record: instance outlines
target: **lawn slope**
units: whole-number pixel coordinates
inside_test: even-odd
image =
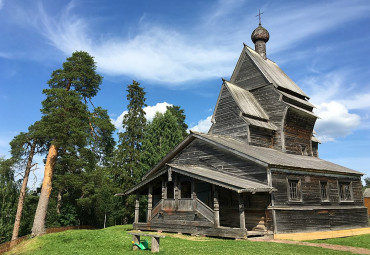
[[[150,251],[132,251],[131,238],[127,231],[131,229],[131,225],[125,226],[117,226],[99,230],[71,230],[63,232],[50,234],[31,239],[24,242],[15,247],[12,251],[6,253],[7,255],[14,254],[34,255],[45,254],[52,255],[67,254],[92,255],[107,254],[111,255],[118,254],[151,254]],[[210,254],[214,255],[219,254],[297,254],[349,254],[351,253],[335,251],[321,248],[286,244],[271,243],[229,240],[200,237],[192,237],[183,235],[165,234],[166,238],[162,239],[160,247],[162,251],[158,254]]]

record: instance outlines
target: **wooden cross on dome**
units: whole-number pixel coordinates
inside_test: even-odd
[[[259,19],[259,25],[261,25],[261,16],[264,12],[261,13],[259,8],[259,14],[255,16],[257,17],[258,15]]]

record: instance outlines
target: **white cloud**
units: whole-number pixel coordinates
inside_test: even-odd
[[[198,121],[197,125],[194,126],[188,129],[190,130],[198,132],[208,133],[209,130],[212,124],[211,120],[212,118],[212,114],[210,117],[209,115],[206,119]]]
[[[167,106],[171,106],[173,105],[166,102],[161,102],[163,103],[157,103],[156,105],[152,106],[148,106],[144,107],[144,110],[146,114],[147,115],[145,115],[148,122],[152,121],[156,113],[156,112],[165,113],[167,109]],[[124,115],[127,114],[127,110],[125,110],[115,119],[111,119],[111,121],[116,128],[117,128],[119,132],[123,132],[122,123]]]
[[[334,141],[337,138],[346,136],[350,134],[356,128],[360,125],[360,116],[356,114],[349,113],[347,108],[344,105],[334,101],[327,103],[323,103],[317,106],[317,108],[315,112],[319,115],[321,119],[318,119],[314,129],[317,131],[318,137],[322,142]]]
[[[346,99],[340,100],[341,103],[345,105],[348,109],[363,109],[370,108],[370,93],[366,93],[364,94],[358,94],[348,99]]]
[[[36,20],[31,21],[53,46],[68,56],[75,50],[85,50],[95,56],[99,69],[104,73],[110,75],[129,75],[138,79],[158,82],[172,86],[192,80],[203,80],[227,75],[231,73],[237,55],[241,48],[241,42],[245,41],[250,44],[248,31],[252,31],[257,23],[254,12],[244,16],[249,18],[241,19],[234,13],[239,13],[247,3],[239,0],[221,0],[200,12],[199,17],[192,17],[199,20],[197,26],[191,27],[189,32],[187,28],[155,23],[147,17],[141,19],[134,28],[135,34],[127,38],[113,37],[106,32],[94,37],[92,31],[96,32],[88,20],[74,13],[74,2],[70,2],[59,14],[48,14],[40,3],[36,12],[28,16]],[[280,10],[274,12],[270,11],[268,21],[274,21],[266,24],[274,38],[269,47],[271,53],[281,51],[312,35],[328,30],[350,20],[359,19],[368,13],[370,6],[364,1],[349,2],[345,1],[335,1],[326,4],[324,9],[322,4],[276,6],[272,4],[265,7]]]

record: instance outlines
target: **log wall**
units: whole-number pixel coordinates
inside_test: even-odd
[[[289,153],[301,155],[308,155],[312,156],[313,154],[311,144],[311,140],[313,129],[316,119],[316,118],[307,114],[301,114],[296,110],[292,110],[290,107],[286,115],[284,126],[285,140],[285,144],[286,152]]]
[[[276,225],[277,233],[320,231],[340,229],[347,228],[364,227],[368,226],[368,217],[364,205],[362,195],[362,185],[360,177],[353,176],[349,178],[348,176],[324,176],[312,174],[290,174],[282,172],[276,172],[272,171],[272,185],[279,190],[273,194],[274,200],[274,206],[270,209],[275,209],[276,217]],[[300,187],[301,201],[289,201],[288,179],[300,180]],[[341,201],[339,195],[339,188],[338,183],[351,181],[353,201]],[[320,181],[328,183],[328,201],[321,201]]]

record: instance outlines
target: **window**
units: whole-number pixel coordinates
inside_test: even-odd
[[[289,196],[289,200],[292,201],[301,201],[300,188],[300,181],[298,180],[288,180]]]
[[[326,182],[320,182],[321,199],[321,201],[327,201],[329,200],[328,193],[328,183]]]
[[[340,200],[343,201],[352,201],[352,190],[351,183],[339,183],[339,190]]]

